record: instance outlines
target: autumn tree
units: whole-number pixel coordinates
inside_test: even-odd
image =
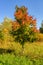
[[[23,45],[23,43],[28,41],[32,42],[36,40],[36,35],[35,35],[37,32],[36,23],[36,19],[35,19],[31,16],[28,14],[27,9],[25,6],[20,7],[16,6],[16,10],[14,15],[15,17],[15,22],[12,22],[12,31],[13,29],[12,33],[15,38],[15,40],[22,43]]]

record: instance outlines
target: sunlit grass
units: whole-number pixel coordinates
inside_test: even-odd
[[[40,58],[37,59],[35,58],[30,58],[23,56],[16,56],[12,54],[2,54],[4,55],[0,55],[0,65],[43,65],[43,58],[38,59]]]
[[[14,53],[9,54],[9,53],[3,53],[3,54],[0,54],[0,65],[43,65],[43,42],[34,42],[35,43],[25,42],[25,44],[24,44],[23,49],[20,43],[17,43],[17,42],[13,42],[9,44],[9,43],[6,43],[6,45],[5,44],[2,44],[0,45],[0,48],[2,47],[4,49],[5,48],[6,49],[6,46],[7,46],[7,49],[12,49],[12,50],[14,49]],[[1,45],[3,45],[1,46]],[[12,45],[10,46],[10,45]],[[14,54],[14,53],[16,53]],[[8,45],[8,46],[7,45]],[[3,47],[2,46],[3,46]],[[15,55],[16,54],[16,55]]]

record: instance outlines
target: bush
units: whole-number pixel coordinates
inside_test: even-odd
[[[38,58],[39,58],[43,56],[43,42],[35,42],[31,44],[32,43],[27,42],[24,44],[23,55],[25,56],[35,58],[33,57]]]
[[[6,52],[11,53],[12,53],[16,55],[22,55],[21,51],[22,53],[22,45],[19,44],[21,43],[15,42],[8,42],[6,43],[2,42],[4,43],[0,45],[0,53],[8,53]]]
[[[42,42],[43,42],[43,34],[41,33],[40,32],[37,36],[37,41]]]

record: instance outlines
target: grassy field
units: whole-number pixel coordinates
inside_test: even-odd
[[[28,42],[24,44],[24,47],[22,48],[21,45],[17,44],[13,46],[13,49],[16,50],[13,52],[12,53],[3,53],[3,54],[0,54],[0,65],[43,65],[43,42],[34,42],[34,43],[30,43]],[[4,46],[2,48],[5,48]],[[12,47],[10,47],[12,49]],[[14,54],[14,53],[16,53]],[[15,44],[15,43],[14,43]],[[17,47],[18,46],[18,47]],[[9,48],[9,47],[8,47]],[[15,55],[16,54],[16,55]]]
[[[2,54],[4,55],[0,55],[0,65],[43,65],[43,58],[39,58],[35,59],[36,58],[32,59],[34,58],[30,58],[23,56],[16,56],[12,54]]]

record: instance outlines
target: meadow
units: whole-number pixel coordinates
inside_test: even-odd
[[[35,42],[33,43],[25,43],[24,48],[20,50],[18,49],[21,47],[16,48],[18,47],[16,47],[15,51],[11,52],[12,53],[6,52],[4,52],[0,54],[0,65],[43,65],[43,42],[39,43],[41,42],[36,42],[38,43]],[[19,51],[18,52],[18,50],[19,50]]]
[[[43,65],[43,58],[36,58],[38,59],[34,58],[30,58],[23,56],[16,56],[12,54],[2,54],[4,55],[0,55],[0,65]]]

